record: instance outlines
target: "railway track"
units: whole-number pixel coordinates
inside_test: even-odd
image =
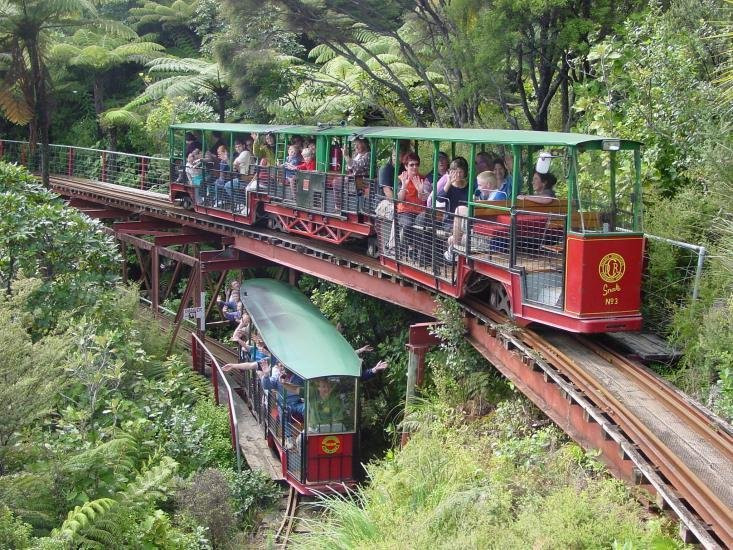
[[[275,544],[284,549],[288,546],[293,529],[297,520],[297,514],[300,502],[300,494],[292,487],[290,487],[287,501],[282,520],[278,528],[275,533],[274,538]]]
[[[574,335],[548,330],[541,333],[526,329],[505,336],[530,353],[530,359],[556,370],[579,398],[586,398],[608,421],[609,428],[619,428],[620,435],[632,442],[628,452],[622,448],[636,464],[639,483],[649,485],[657,491],[660,508],[671,508],[706,548],[733,548],[733,471],[715,473],[717,466],[730,468],[733,463],[733,434],[730,427],[673,387],[652,374],[646,367],[627,358],[591,337]],[[482,304],[470,303],[472,312],[499,326],[508,320]],[[675,426],[675,432],[665,433],[664,423]],[[687,434],[687,440],[680,442],[679,433]],[[626,394],[619,388],[626,383]],[[689,451],[694,446],[699,454]]]
[[[638,364],[625,358],[594,338],[573,336],[555,331],[541,333],[528,330],[506,329],[507,320],[480,302],[468,300],[461,303],[468,316],[477,319],[522,356],[522,361],[543,371],[546,383],[556,383],[573,403],[581,406],[588,421],[598,423],[604,431],[604,437],[617,443],[623,458],[631,460],[639,483],[654,489],[660,507],[671,509],[688,531],[706,548],[733,547],[733,481],[724,486],[727,478],[713,475],[715,469],[728,469],[728,475],[733,479],[733,434],[729,426]],[[132,204],[138,213],[180,220],[184,224],[204,229],[208,223],[213,230],[230,234],[242,234],[276,243],[280,246],[303,248],[323,259],[346,258],[361,270],[363,265],[382,277],[384,268],[372,259],[341,248],[259,228],[244,228],[219,219],[199,215],[171,205],[166,196],[107,184],[89,183],[71,178],[54,178],[61,186],[74,189],[74,196],[104,196],[107,205],[129,209]],[[650,426],[639,412],[641,408],[630,403],[622,388],[618,389],[618,379],[624,379],[630,392],[643,394],[663,423]],[[664,420],[675,423],[678,433],[687,434],[684,442],[672,441],[665,431]],[[399,285],[408,284],[419,291],[432,292],[418,284],[399,280]],[[207,340],[207,345],[222,346],[221,353],[234,353],[222,344]],[[694,446],[704,450],[695,455],[691,450]]]

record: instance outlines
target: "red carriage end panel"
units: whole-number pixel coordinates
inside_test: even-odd
[[[565,308],[567,312],[582,315],[626,315],[639,313],[641,298],[640,292],[643,256],[643,236],[581,236],[569,235],[567,241],[566,275],[565,292]]]
[[[308,437],[307,448],[307,474],[306,479],[307,483],[335,481],[347,481],[353,479],[353,443],[354,433],[346,434],[316,435]]]

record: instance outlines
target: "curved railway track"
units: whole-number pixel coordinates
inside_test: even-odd
[[[636,464],[639,483],[649,485],[659,494],[658,501],[662,508],[671,508],[706,548],[733,547],[733,471],[714,473],[718,466],[728,469],[733,462],[733,433],[730,426],[692,401],[678,390],[654,375],[644,366],[623,356],[591,337],[572,335],[555,331],[538,332],[523,329],[505,336],[529,353],[528,361],[536,361],[557,370],[560,375],[578,394],[591,402],[620,434],[631,442],[630,448],[622,449]],[[482,304],[471,303],[471,310],[497,326],[505,324],[508,320]],[[672,440],[658,420],[675,425],[674,435],[681,433],[689,435],[686,441]],[[693,464],[695,457],[686,451],[686,447],[696,447],[706,459],[706,464]],[[624,396],[617,386],[622,376],[629,396]],[[659,411],[659,419],[638,413]],[[603,377],[604,373],[612,373],[615,382]],[[594,363],[593,356],[598,367],[588,368]],[[643,401],[651,403],[640,406]]]
[[[274,542],[282,548],[286,548],[288,546],[293,529],[297,519],[297,514],[300,502],[300,494],[292,487],[290,487],[288,498],[285,510],[283,514],[283,518],[274,536]]]
[[[506,329],[507,320],[483,303],[468,299],[462,303],[465,311],[504,342],[506,349],[515,349],[525,363],[542,371],[546,381],[560,386],[568,400],[582,407],[589,422],[598,423],[604,431],[604,438],[615,441],[624,458],[632,461],[640,484],[655,490],[660,507],[671,509],[705,548],[733,547],[733,433],[728,425],[655,376],[642,366],[622,356],[594,338],[573,336],[557,331],[542,333],[524,329]],[[223,220],[199,215],[170,204],[167,196],[108,184],[90,183],[72,178],[54,177],[54,181],[74,190],[73,195],[80,198],[102,196],[106,205],[129,209],[133,204],[137,213],[176,219],[185,224],[201,228],[209,224],[227,232],[254,235],[283,246],[305,248],[322,255],[337,254],[376,271],[385,269],[372,259],[344,249],[337,249],[325,244],[257,228],[244,228]],[[647,401],[647,409],[657,411],[662,424],[651,425],[639,413],[640,407],[630,402],[625,392]],[[287,510],[277,537],[287,541],[295,512]],[[667,420],[688,437],[684,442],[672,441],[664,426]],[[720,468],[729,470],[718,477],[711,475]],[[686,452],[695,447],[704,449],[697,455]],[[694,456],[703,456],[702,465],[695,464]],[[418,290],[430,292],[418,284],[410,284]],[[623,379],[628,388],[619,388],[619,379]]]

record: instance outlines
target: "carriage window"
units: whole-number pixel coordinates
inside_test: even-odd
[[[308,400],[307,405],[308,433],[341,433],[354,431],[356,422],[356,377],[322,377],[308,380]]]
[[[579,153],[577,165],[577,192],[574,202],[572,230],[587,233],[598,232],[602,233],[638,230],[635,226],[635,211],[640,207],[635,189],[635,175],[634,152],[629,150],[609,151],[600,151],[595,150]]]

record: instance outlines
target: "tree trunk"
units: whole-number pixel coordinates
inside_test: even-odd
[[[94,104],[96,117],[97,129],[97,139],[100,140],[103,138],[103,131],[100,122],[100,117],[104,110],[104,85],[102,77],[98,75],[94,77],[93,88]]]
[[[34,98],[33,99],[34,119],[32,123],[35,127],[31,129],[31,147],[35,147],[36,133],[40,144],[40,167],[42,182],[45,187],[50,188],[49,177],[49,125],[48,102],[46,86],[46,72],[41,59],[37,37],[26,42],[30,59]]]
[[[224,124],[225,120],[225,111],[226,107],[225,102],[226,99],[224,94],[220,93],[217,96],[218,103],[218,107],[217,111],[219,116],[219,122]]]

